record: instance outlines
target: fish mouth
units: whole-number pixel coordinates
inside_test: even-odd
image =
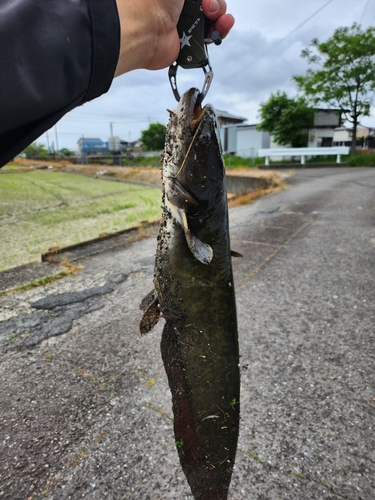
[[[200,92],[197,88],[192,88],[184,94],[181,100],[183,106],[187,111],[187,118],[191,132],[195,133],[205,114],[206,107],[202,108],[200,96]]]

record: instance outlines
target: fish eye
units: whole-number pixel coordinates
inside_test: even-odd
[[[205,144],[209,142],[211,138],[211,134],[208,132],[204,132],[200,135],[199,139],[199,143],[200,142],[204,144]]]

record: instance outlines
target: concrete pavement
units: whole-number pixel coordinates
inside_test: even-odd
[[[290,180],[292,188],[230,211],[232,248],[244,254],[244,259],[234,259],[242,368],[241,429],[236,465],[229,496],[230,500],[327,499],[375,499],[375,377],[374,373],[375,307],[375,169],[299,169]],[[138,331],[140,299],[152,288],[154,237],[125,246],[115,246],[75,262],[85,269],[44,287],[0,296],[1,387],[0,410],[3,421],[0,425],[0,498],[66,499],[93,498],[162,500],[192,498],[174,448],[170,395],[159,352],[161,324],[155,332],[141,339]]]

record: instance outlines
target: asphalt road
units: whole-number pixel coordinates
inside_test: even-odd
[[[230,211],[232,248],[245,256],[234,260],[240,339],[242,381],[240,441],[229,500],[375,499],[375,169],[299,169],[290,180],[291,188]],[[141,338],[138,332],[140,300],[152,287],[155,238],[148,238],[127,246],[118,245],[74,262],[85,267],[75,274],[41,288],[0,296],[0,455],[0,499],[76,499],[179,500],[192,498],[174,448],[170,395],[159,352],[161,325],[155,332]]]

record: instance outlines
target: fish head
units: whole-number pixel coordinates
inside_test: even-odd
[[[192,88],[184,94],[176,110],[170,112],[170,118],[166,135],[166,143],[163,160],[163,192],[164,212],[166,232],[173,234],[174,222],[184,231],[187,244],[193,256],[200,262],[207,265],[212,261],[213,255],[212,243],[217,239],[217,234],[222,226],[222,215],[227,209],[227,204],[225,184],[225,176],[222,151],[214,108],[210,105],[206,105],[203,109],[197,103],[200,90]],[[204,241],[213,240],[208,243]]]
[[[170,119],[167,127],[165,148],[163,156],[163,177],[165,181],[172,179],[180,184],[196,198],[201,201],[209,194],[207,190],[211,184],[216,184],[224,179],[224,167],[222,159],[222,150],[215,111],[209,103],[203,109],[196,104],[200,93],[198,89],[192,88],[183,94],[176,111],[170,111]]]
[[[194,131],[192,128],[192,122],[195,118],[195,106],[200,92],[198,89],[192,88],[183,95],[176,110],[172,111],[168,110],[170,115],[169,121],[166,131],[165,147],[162,158],[163,160],[163,178],[174,178],[178,173],[188,151],[192,140],[194,136]]]

